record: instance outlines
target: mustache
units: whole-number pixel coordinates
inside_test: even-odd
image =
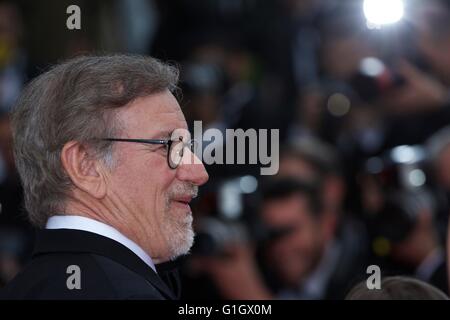
[[[193,199],[197,197],[198,196],[199,188],[198,186],[188,183],[184,183],[182,184],[178,184],[173,187],[169,192],[169,197],[172,198],[178,196],[189,196],[193,198]]]

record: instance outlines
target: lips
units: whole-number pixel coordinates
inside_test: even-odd
[[[180,195],[182,196],[177,196],[173,198],[173,201],[179,202],[184,204],[188,204],[187,205],[192,201],[193,197],[192,195]]]
[[[188,195],[181,195],[173,197],[172,200],[175,207],[177,207],[183,211],[187,212],[191,212],[191,209],[189,204],[195,196],[190,194]]]
[[[184,215],[187,214],[191,214],[192,212],[190,205],[187,203],[174,200],[171,207],[173,211],[174,212],[178,212]]]

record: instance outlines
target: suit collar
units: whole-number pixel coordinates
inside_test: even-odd
[[[90,232],[78,230],[62,229],[44,229],[37,232],[35,249],[33,253],[33,257],[44,254],[61,252],[68,253],[68,252],[89,253],[100,255],[111,259],[119,263],[142,276],[161,292],[160,293],[169,299],[175,299],[175,296],[167,286],[155,272],[152,268],[151,268],[128,248],[116,241],[100,235]]]
[[[120,243],[132,251],[154,270],[156,271],[155,266],[151,258],[140,246],[113,227],[100,221],[87,217],[75,215],[65,215],[55,215],[49,218],[46,225],[46,229],[70,229],[86,231],[98,234],[116,241]]]

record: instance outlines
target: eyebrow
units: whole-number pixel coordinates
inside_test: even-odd
[[[159,131],[153,135],[152,139],[170,139],[171,135],[173,131],[167,130],[163,130]]]
[[[157,132],[153,135],[152,134],[152,139],[170,139],[172,135],[173,132],[179,128],[176,128],[172,129],[163,129]],[[192,137],[192,133],[189,131],[191,130],[186,129],[189,133]]]

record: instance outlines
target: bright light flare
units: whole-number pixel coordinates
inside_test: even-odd
[[[367,20],[368,24],[376,26],[391,24],[395,23],[402,19],[404,12],[404,5],[403,0],[364,0],[363,8],[365,16]]]

